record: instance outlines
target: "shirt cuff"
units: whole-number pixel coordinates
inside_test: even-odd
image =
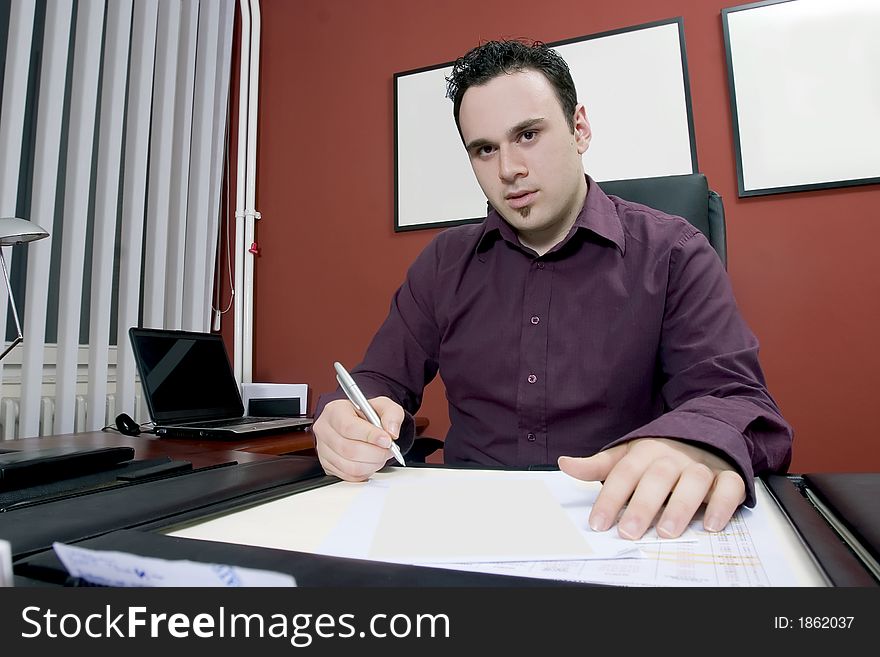
[[[665,414],[608,445],[605,449],[639,438],[649,437],[668,438],[691,443],[717,453],[736,467],[746,486],[746,495],[745,506],[752,508],[755,504],[755,490],[754,473],[750,456],[743,436],[737,429],[722,421],[695,412],[674,410]]]
[[[414,417],[410,413],[405,411],[405,416],[401,426],[398,438],[395,442],[403,455],[407,454],[414,444],[416,429]]]

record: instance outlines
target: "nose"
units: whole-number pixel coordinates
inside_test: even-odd
[[[525,162],[521,155],[515,148],[506,148],[503,144],[498,153],[499,178],[506,183],[512,182],[518,177],[525,176],[528,172]]]

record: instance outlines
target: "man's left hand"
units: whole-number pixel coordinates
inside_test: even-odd
[[[728,461],[698,446],[673,439],[647,437],[635,439],[585,458],[560,457],[558,463],[562,471],[578,479],[605,482],[590,515],[589,524],[594,531],[604,531],[610,528],[626,506],[618,524],[618,531],[621,537],[632,540],[641,538],[665,503],[665,508],[657,523],[657,534],[664,538],[675,538],[682,534],[702,504],[706,503],[703,525],[707,531],[720,531],[725,527],[738,507],[746,499],[745,481]]]

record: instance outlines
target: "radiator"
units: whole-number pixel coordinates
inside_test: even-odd
[[[0,402],[0,440],[11,440],[19,437],[18,427],[19,412],[20,408],[19,399],[15,397],[5,397]],[[40,407],[39,435],[44,436],[52,435],[55,415],[55,397],[44,396],[41,400]],[[91,411],[88,407],[88,401],[86,395],[76,395],[74,429],[77,432],[87,431],[87,422]],[[107,394],[105,400],[104,409],[97,409],[102,415],[101,426],[115,426],[116,408],[115,394]],[[146,415],[140,393],[136,397],[136,407],[138,411],[134,420],[144,423]]]

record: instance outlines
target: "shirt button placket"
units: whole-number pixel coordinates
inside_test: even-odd
[[[517,411],[520,428],[517,457],[518,463],[544,463],[548,457],[546,453],[546,408],[547,340],[550,318],[549,310],[553,265],[539,260],[532,260],[525,283],[520,310],[523,323],[519,348],[519,369],[517,392]]]

